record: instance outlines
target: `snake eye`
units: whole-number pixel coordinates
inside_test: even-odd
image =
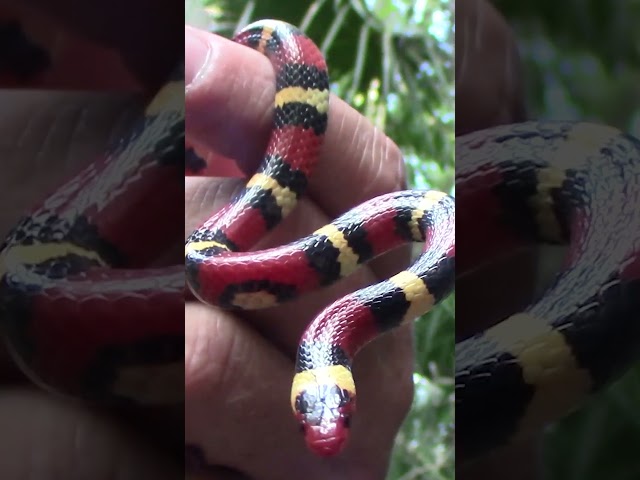
[[[302,391],[296,398],[295,407],[298,412],[302,414],[308,414],[312,410],[312,406],[315,402],[315,398],[306,391]]]

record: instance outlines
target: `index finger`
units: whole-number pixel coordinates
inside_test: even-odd
[[[242,170],[248,175],[255,171],[265,149],[271,127],[275,87],[275,76],[269,61],[259,53],[222,37],[189,27],[185,27],[186,75],[186,90],[185,99],[187,136],[195,142],[224,156],[235,159]],[[310,180],[308,195],[329,215],[334,216],[357,204],[381,194],[404,188],[405,184],[404,164],[398,147],[381,131],[373,127],[361,114],[333,95],[330,100],[328,124],[319,164]]]

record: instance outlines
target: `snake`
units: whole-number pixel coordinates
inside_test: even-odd
[[[493,450],[518,442],[578,408],[585,400],[614,381],[637,361],[640,346],[640,140],[611,126],[586,122],[544,120],[498,126],[464,135],[456,138],[456,176],[457,200],[464,205],[473,205],[474,225],[479,224],[493,233],[483,253],[488,256],[524,243],[564,245],[567,251],[563,266],[542,294],[527,307],[485,330],[460,338],[455,347],[456,454],[462,459],[472,461]],[[460,251],[473,251],[473,245]],[[483,235],[472,239],[479,243]]]
[[[57,187],[17,220],[0,245],[0,315],[3,337],[14,361],[34,383],[60,395],[116,405],[174,405],[183,401],[184,335],[184,268],[179,261],[167,267],[163,258],[183,235],[181,222],[171,222],[171,218],[180,218],[180,202],[167,202],[181,196],[180,169],[184,170],[184,63],[181,59],[163,85],[128,129],[108,144],[97,158],[89,158],[82,169]]]
[[[395,247],[408,242],[424,243],[423,252],[411,267],[384,281],[359,290],[338,300],[321,312],[307,328],[298,347],[290,403],[307,445],[316,454],[324,456],[336,454],[346,443],[356,403],[356,392],[351,366],[357,351],[377,336],[429,310],[452,292],[455,276],[455,205],[452,196],[434,190],[394,192],[371,199],[341,215],[329,224],[291,244],[258,252],[249,251],[252,246],[290,214],[307,187],[318,157],[328,122],[329,84],[327,65],[317,46],[297,28],[279,21],[260,21],[246,27],[234,37],[235,41],[263,53],[271,60],[276,76],[275,110],[273,128],[261,166],[242,191],[225,207],[215,213],[187,238],[185,246],[186,279],[191,291],[202,302],[231,310],[251,310],[271,307],[347,277],[361,265]]]
[[[195,297],[205,304],[231,311],[269,308],[345,278],[362,264],[404,242],[424,243],[423,251],[409,268],[388,279],[356,291],[327,306],[308,324],[298,344],[290,398],[291,408],[309,449],[319,456],[333,456],[344,450],[357,400],[351,365],[358,350],[381,334],[421,316],[453,292],[455,281],[455,203],[469,209],[466,215],[494,235],[482,244],[481,233],[465,242],[465,257],[482,245],[481,258],[526,242],[568,245],[566,263],[547,290],[528,307],[485,330],[456,340],[455,356],[456,452],[469,461],[525,436],[566,415],[585,398],[611,382],[635,361],[640,343],[640,257],[640,140],[607,125],[570,121],[529,121],[493,127],[456,137],[456,198],[438,191],[409,190],[385,194],[362,203],[306,237],[285,245],[252,252],[257,241],[289,215],[306,189],[317,162],[327,126],[330,94],[327,66],[319,49],[303,32],[285,22],[263,19],[240,30],[232,39],[269,57],[275,73],[276,85],[272,131],[262,162],[241,192],[192,232],[185,244],[186,283]]]

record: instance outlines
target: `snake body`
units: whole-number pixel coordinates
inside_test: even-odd
[[[622,373],[636,360],[640,349],[640,177],[640,141],[611,127],[587,123],[545,121],[503,126],[469,134],[456,140],[457,200],[463,205],[474,205],[475,221],[489,230],[496,229],[507,231],[502,245],[493,246],[493,251],[523,240],[539,243],[568,244],[568,251],[563,270],[539,299],[523,311],[456,344],[456,451],[464,458],[473,458],[493,448],[516,440],[563,416],[578,405],[587,395],[600,389]]]
[[[181,264],[170,267],[153,266],[172,246],[171,239],[180,238],[182,226],[169,224],[149,212],[162,212],[168,218],[180,218],[180,205],[163,205],[162,198],[181,198],[180,170],[184,168],[184,66],[181,62],[165,85],[148,105],[141,119],[102,155],[43,200],[40,205],[18,222],[0,246],[0,317],[6,342],[15,360],[35,382],[56,391],[97,401],[152,404],[180,402],[183,398],[184,328],[182,308],[184,304],[184,271]]]
[[[568,122],[526,122],[468,134],[456,139],[456,200],[471,209],[481,225],[506,232],[501,242],[494,238],[486,253],[494,253],[525,240],[570,244],[566,265],[548,291],[532,306],[489,329],[456,343],[456,448],[466,460],[518,438],[565,414],[587,394],[600,388],[629,366],[638,351],[640,322],[635,318],[640,311],[638,241],[640,237],[639,178],[640,141],[607,126]],[[326,65],[315,45],[298,30],[283,22],[263,21],[247,26],[233,39],[268,56],[276,72],[275,122],[263,162],[242,193],[199,228],[186,241],[187,284],[200,301],[231,310],[271,307],[349,275],[357,266],[405,241],[427,242],[423,253],[413,266],[390,279],[350,294],[324,309],[306,329],[299,343],[290,402],[310,449],[320,455],[334,455],[343,449],[355,405],[355,387],[351,372],[351,360],[361,346],[383,332],[423,314],[452,291],[455,267],[454,202],[450,196],[437,192],[406,191],[389,194],[365,202],[309,236],[288,245],[257,252],[247,250],[291,212],[307,186],[327,124],[329,91]],[[475,237],[464,248],[474,249]]]
[[[329,95],[327,68],[322,55],[310,39],[292,26],[278,22],[258,22],[242,30],[234,39],[239,43],[257,49],[271,59],[276,75],[275,118],[272,134],[263,162],[244,190],[226,207],[215,214],[187,239],[185,251],[188,286],[202,302],[230,309],[253,309],[273,306],[348,276],[360,265],[402,243],[425,242],[424,252],[410,268],[381,283],[362,289],[335,302],[318,315],[305,332],[299,345],[291,394],[291,405],[310,449],[321,455],[332,455],[341,450],[348,436],[350,421],[356,402],[355,386],[351,372],[352,359],[363,345],[381,333],[427,311],[452,291],[455,271],[454,232],[454,202],[451,196],[435,191],[409,191],[392,193],[369,200],[304,238],[292,244],[259,252],[247,252],[257,241],[290,213],[307,186],[326,129]]]

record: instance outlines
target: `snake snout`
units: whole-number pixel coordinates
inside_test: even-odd
[[[327,457],[336,455],[342,451],[348,437],[348,428],[345,427],[344,422],[338,422],[327,425],[313,426],[308,426],[305,431],[305,439],[309,449],[318,455]]]

